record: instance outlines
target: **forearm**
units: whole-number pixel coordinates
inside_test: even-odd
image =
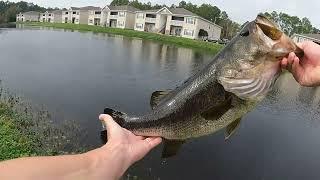
[[[123,146],[111,145],[107,145],[103,147],[84,154],[47,157],[38,157],[22,158],[6,161],[0,163],[0,179],[29,180],[100,180],[110,180],[119,179],[131,164],[131,163],[124,155],[127,150]]]
[[[51,157],[41,157],[23,158],[7,161],[0,163],[0,179],[28,180],[44,180],[42,179],[51,180],[67,179],[69,180],[76,179],[74,180],[90,179],[91,169],[92,164],[90,160],[86,154],[81,154],[79,155],[71,155]]]

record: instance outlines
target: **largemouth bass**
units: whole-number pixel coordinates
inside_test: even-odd
[[[176,154],[178,150],[185,140],[211,134],[226,127],[225,139],[228,139],[235,131],[239,125],[243,116],[254,108],[267,94],[272,88],[281,71],[280,63],[281,59],[287,56],[291,52],[295,52],[299,57],[303,57],[303,51],[286,35],[272,22],[262,15],[258,15],[254,21],[247,23],[241,31],[231,41],[204,69],[190,78],[179,87],[171,91],[157,91],[152,94],[150,103],[153,110],[142,116],[133,116],[108,108],[105,109],[104,113],[111,115],[118,124],[137,135],[146,136],[157,136],[165,138],[165,144],[162,156],[169,157]]]

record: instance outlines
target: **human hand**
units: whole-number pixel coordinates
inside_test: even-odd
[[[298,83],[303,86],[310,86],[308,87],[316,86],[320,85],[320,46],[310,41],[307,41],[297,44],[304,52],[304,55],[300,60],[293,52],[289,54],[288,58],[284,58],[281,63],[282,67],[283,68],[288,70],[291,72]]]
[[[98,117],[106,127],[107,131],[108,140],[107,144],[100,148],[94,151],[90,152],[91,157],[93,157],[97,163],[95,163],[97,167],[95,168],[96,176],[94,179],[116,179],[120,178],[131,165],[141,159],[152,149],[161,143],[162,139],[159,137],[150,137],[146,138],[141,136],[137,136],[128,130],[123,128],[116,123],[109,115],[102,114]]]

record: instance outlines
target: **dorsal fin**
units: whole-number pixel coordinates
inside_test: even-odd
[[[156,106],[157,106],[162,99],[172,91],[168,90],[165,90],[167,91],[156,91],[152,93],[151,97],[150,104],[153,110]]]

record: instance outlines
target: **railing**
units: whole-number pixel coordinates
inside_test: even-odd
[[[158,29],[157,33],[164,33],[165,32],[166,24],[166,23]]]
[[[114,19],[118,18],[118,15],[110,15],[109,17],[110,19]]]
[[[183,26],[184,22],[184,21],[171,20],[171,25],[176,26]]]
[[[154,23],[156,22],[156,18],[150,18],[146,17],[145,22],[149,22]]]

